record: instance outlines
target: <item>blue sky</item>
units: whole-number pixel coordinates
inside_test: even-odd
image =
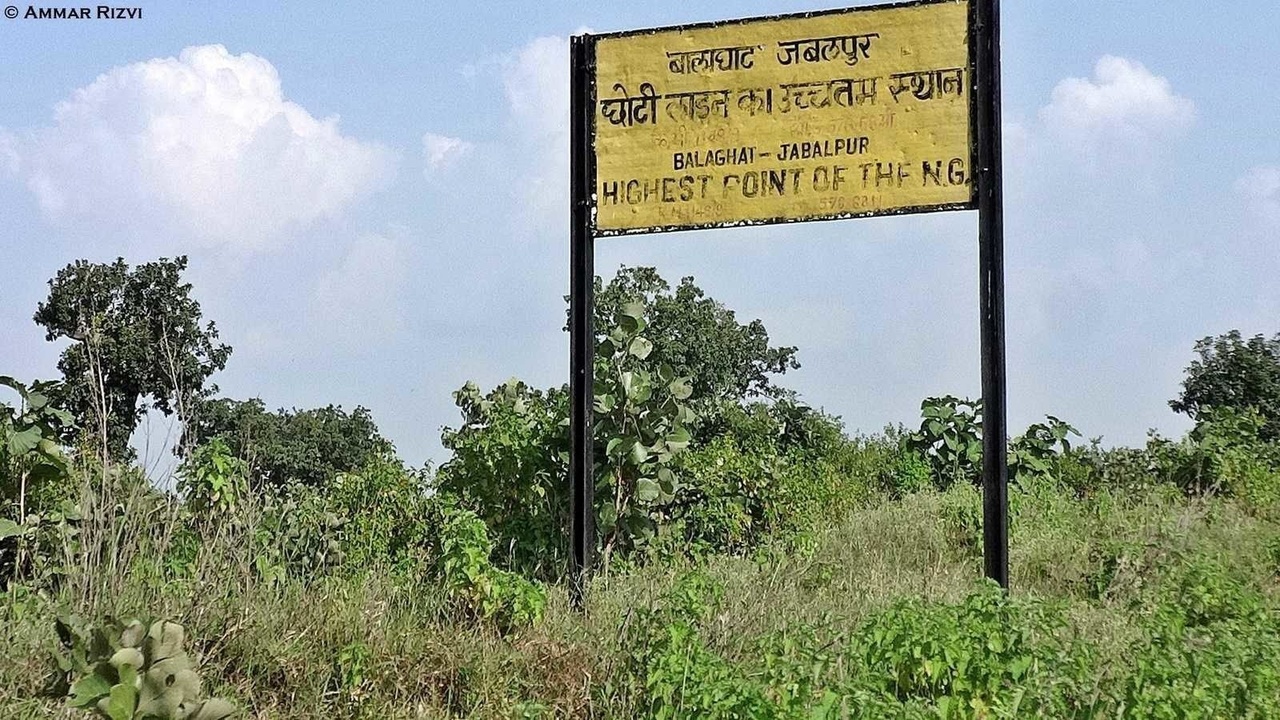
[[[58,351],[29,319],[56,269],[78,258],[144,260],[187,253],[198,298],[236,352],[216,382],[231,397],[261,396],[269,406],[366,405],[408,461],[440,460],[439,429],[457,418],[449,393],[470,378],[487,387],[514,376],[548,387],[568,375],[562,297],[567,287],[567,35],[587,28],[602,31],[831,7],[827,2],[639,2],[635,3],[395,3],[319,9],[309,3],[144,3],[141,21],[0,20],[0,268],[0,372],[28,378],[54,376]],[[1148,427],[1179,434],[1187,425],[1168,409],[1197,338],[1238,328],[1248,334],[1280,331],[1280,92],[1278,5],[1258,0],[1216,6],[1181,1],[1078,4],[1032,0],[1004,3],[1009,397],[1011,427],[1018,429],[1050,412],[1111,443],[1140,443]],[[621,264],[654,264],[672,281],[688,274],[745,318],[762,318],[777,343],[799,345],[803,367],[785,380],[812,403],[842,416],[851,430],[875,431],[890,422],[914,423],[926,394],[978,394],[976,216],[962,213],[601,240],[596,271],[609,276]],[[155,421],[141,433],[155,448],[173,431]]]

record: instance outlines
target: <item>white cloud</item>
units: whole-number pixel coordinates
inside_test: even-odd
[[[1250,170],[1235,183],[1236,190],[1248,203],[1252,211],[1266,220],[1280,224],[1280,166],[1258,166]]]
[[[1195,120],[1195,106],[1192,101],[1175,93],[1167,79],[1152,73],[1140,62],[1120,57],[1104,56],[1096,64],[1093,78],[1067,78],[1058,83],[1053,91],[1051,103],[1040,111],[1041,119],[1051,129],[1078,139],[1107,142],[1142,143],[1181,132]]]
[[[407,252],[401,241],[387,235],[367,233],[356,238],[337,267],[323,274],[315,285],[310,312],[311,329],[319,333],[330,342],[344,345],[350,350],[364,348],[395,333],[401,327],[404,312],[401,294],[407,275]]]
[[[449,166],[472,151],[473,146],[470,142],[457,138],[430,133],[426,133],[423,137],[423,147],[426,164],[425,173],[429,176],[435,171],[441,170]]]
[[[569,43],[566,37],[546,36],[535,39],[515,52],[504,65],[503,78],[506,97],[514,120],[527,134],[551,140],[568,136],[569,78]]]
[[[3,169],[7,174],[16,176],[19,172],[20,164],[20,158],[17,148],[17,139],[13,134],[0,127],[0,169]]]
[[[526,214],[518,225],[557,228],[564,226],[568,191],[569,118],[569,43],[567,37],[549,36],[535,39],[508,57],[501,67],[509,117],[518,143],[528,149],[524,151],[530,163],[525,173],[526,182],[518,185],[518,201]]]
[[[144,233],[172,232],[206,243],[253,251],[290,232],[339,213],[384,181],[392,170],[393,155],[382,146],[342,135],[337,116],[319,119],[283,96],[279,74],[269,61],[251,54],[232,55],[221,44],[186,48],[177,58],[159,58],[111,69],[55,106],[54,125],[30,132],[16,144],[23,175],[47,217],[56,223],[102,223]]]

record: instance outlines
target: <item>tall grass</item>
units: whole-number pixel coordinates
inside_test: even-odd
[[[61,570],[41,592],[15,583],[0,603],[0,718],[70,718],[83,716],[42,693],[50,677],[49,649],[56,643],[52,621],[61,614],[164,617],[184,625],[208,693],[231,698],[253,718],[637,717],[645,711],[628,677],[637,609],[656,606],[693,569],[723,588],[723,598],[698,630],[709,652],[731,664],[756,662],[760,640],[800,625],[838,633],[855,627],[906,597],[957,604],[980,587],[980,497],[968,486],[877,502],[830,521],[805,551],[766,548],[749,557],[713,557],[655,562],[595,579],[585,616],[570,610],[562,589],[554,587],[543,623],[511,635],[452,613],[436,583],[375,566],[305,582],[294,577],[265,582],[254,567],[254,540],[258,511],[250,502],[226,521],[199,528],[200,542],[191,550],[177,503],[127,475],[99,476],[84,486],[77,548],[59,547]],[[1099,678],[1133,672],[1127,652],[1158,599],[1152,590],[1170,584],[1191,561],[1208,563],[1262,597],[1273,613],[1280,604],[1280,526],[1224,498],[1191,499],[1161,490],[1130,499],[1103,494],[1084,502],[1047,486],[1016,494],[1011,554],[1014,597],[1060,602],[1072,628],[1095,653]]]

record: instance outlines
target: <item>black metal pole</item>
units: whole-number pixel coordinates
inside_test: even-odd
[[[983,412],[983,478],[984,556],[985,574],[1005,588],[1009,587],[1008,543],[1008,492],[1005,321],[1003,243],[1003,215],[999,0],[976,0],[976,88],[978,151],[980,318]]]
[[[573,36],[570,47],[571,92],[570,107],[570,195],[571,199],[570,298],[570,459],[569,464],[571,531],[570,599],[576,609],[584,608],[586,583],[595,544],[592,417],[594,337],[593,320],[594,247],[590,219],[590,196],[592,191],[590,133],[592,113],[590,72],[593,63],[594,45],[590,36]]]

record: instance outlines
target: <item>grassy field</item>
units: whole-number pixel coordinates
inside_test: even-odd
[[[0,603],[5,652],[0,653],[0,716],[7,718],[83,718],[47,695],[58,614],[164,617],[183,624],[207,692],[231,699],[253,718],[774,717],[1275,717],[1280,706],[1280,524],[1227,498],[1189,498],[1165,488],[1123,497],[1103,492],[1080,500],[1047,484],[1013,494],[1012,597],[1006,600],[980,581],[980,497],[968,486],[872,500],[801,539],[741,557],[718,556],[633,563],[600,573],[590,588],[588,613],[572,613],[562,587],[552,585],[543,621],[509,632],[458,611],[437,581],[381,568],[329,575],[315,582],[261,579],[244,539],[252,528],[228,524],[216,542],[202,543],[181,579],[164,572],[162,560],[176,537],[163,514],[111,513],[118,521],[81,524],[82,541],[98,550],[69,570],[55,591],[29,591],[15,584]]]

